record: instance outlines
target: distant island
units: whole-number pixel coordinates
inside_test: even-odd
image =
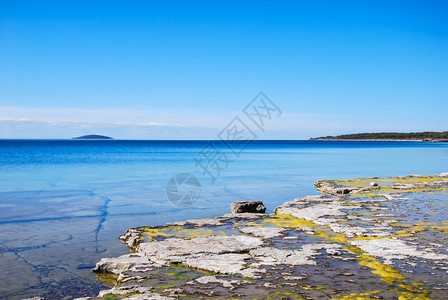
[[[110,140],[114,138],[112,138],[107,136],[99,135],[83,135],[85,136],[76,137],[71,139],[103,139]]]
[[[348,134],[333,136],[329,136],[313,138],[310,138],[310,140],[352,140],[375,141],[411,141],[434,142],[448,142],[448,130],[443,132],[419,132],[403,133],[393,132],[371,133],[364,133]]]

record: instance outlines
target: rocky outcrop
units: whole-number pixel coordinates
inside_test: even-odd
[[[444,299],[448,297],[448,251],[445,246],[448,224],[446,203],[448,199],[448,177],[446,173],[439,176],[420,176],[414,175],[392,178],[370,178],[349,180],[319,181],[315,186],[325,194],[297,198],[276,208],[272,214],[254,213],[235,213],[216,218],[172,223],[162,226],[131,228],[121,238],[134,253],[115,258],[104,258],[97,264],[95,271],[98,277],[114,275],[116,284],[113,288],[101,292],[99,296],[116,295],[129,299],[223,298],[239,298],[262,299],[267,295],[283,297],[295,296],[316,299],[339,298],[425,298]]]
[[[332,181],[315,181],[314,185],[318,191],[324,194],[337,195],[339,194],[342,195],[348,194],[358,189],[352,188],[335,186]]]
[[[429,191],[446,185],[447,181],[443,172],[440,176],[431,175],[431,176],[418,175],[398,176],[395,181],[391,178],[386,178],[380,179],[376,177],[347,180],[332,180],[316,181],[314,184],[317,190],[323,194],[330,195],[357,195],[377,193],[383,191],[387,194],[394,192],[410,192],[414,191],[421,192]],[[378,181],[372,181],[373,179]]]

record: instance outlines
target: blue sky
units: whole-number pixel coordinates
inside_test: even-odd
[[[2,1],[0,5],[0,138],[64,138],[91,133],[111,135],[117,138],[156,139],[212,139],[262,90],[282,109],[282,117],[271,121],[260,138],[306,139],[312,136],[355,132],[394,131],[448,130],[448,1],[131,1]]]

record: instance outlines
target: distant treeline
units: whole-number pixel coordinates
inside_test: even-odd
[[[393,132],[371,133],[366,133],[348,134],[333,136],[328,136],[310,139],[331,139],[354,140],[448,140],[448,130],[443,132],[419,132],[403,133]]]

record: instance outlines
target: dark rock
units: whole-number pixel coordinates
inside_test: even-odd
[[[266,208],[261,201],[239,201],[231,203],[231,212],[234,213],[265,213],[266,209]]]

